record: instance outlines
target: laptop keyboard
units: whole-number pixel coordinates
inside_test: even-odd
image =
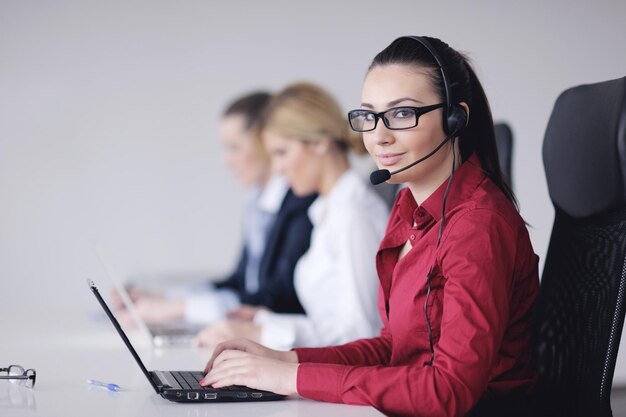
[[[208,386],[201,386],[198,382],[206,376],[201,372],[192,372],[184,371],[180,372],[176,371],[171,371],[171,375],[175,378],[182,388],[186,389],[212,391],[250,391],[249,387],[235,385],[226,387],[219,388],[215,388]]]

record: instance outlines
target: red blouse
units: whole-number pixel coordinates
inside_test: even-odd
[[[374,406],[385,414],[419,416],[463,416],[482,398],[490,398],[526,392],[533,384],[535,375],[530,365],[530,327],[531,311],[539,291],[538,258],[533,251],[525,224],[513,205],[482,171],[477,157],[473,154],[455,173],[446,204],[445,225],[439,249],[435,250],[441,217],[442,202],[447,180],[419,207],[408,189],[402,190],[396,200],[376,261],[380,283],[378,307],[384,326],[379,337],[360,340],[336,347],[295,349],[300,363],[297,378],[297,389],[301,396],[317,400]],[[424,307],[427,289],[426,276],[432,265],[433,271],[428,308],[434,343],[434,362],[429,366],[431,355]],[[413,246],[399,262],[398,255],[408,239]]]

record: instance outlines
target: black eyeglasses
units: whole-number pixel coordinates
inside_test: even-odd
[[[7,379],[14,383],[18,385],[24,386],[28,388],[33,388],[35,384],[36,378],[36,371],[33,369],[29,369],[25,370],[22,366],[16,365],[12,365],[7,368],[0,368],[0,374],[5,372],[9,375],[0,375],[0,379]]]
[[[407,106],[399,107],[395,107],[382,112],[375,112],[361,109],[353,110],[348,113],[348,120],[353,131],[360,132],[366,132],[375,130],[379,119],[382,119],[384,124],[388,129],[395,130],[401,130],[413,128],[418,125],[418,121],[420,116],[433,110],[443,107],[446,103],[441,103],[433,105],[421,107],[413,107]]]

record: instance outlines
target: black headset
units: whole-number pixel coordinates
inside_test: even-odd
[[[399,39],[405,38],[412,39],[418,42],[427,49],[436,62],[440,70],[445,92],[445,106],[443,114],[443,129],[447,137],[455,137],[464,129],[468,121],[467,114],[464,108],[457,103],[452,103],[452,99],[451,88],[441,59],[433,46],[426,38],[418,36],[406,36]]]
[[[452,103],[452,96],[449,82],[442,61],[433,46],[427,39],[417,36],[406,36],[399,39],[405,38],[412,39],[418,42],[427,49],[436,62],[440,70],[445,92],[445,106],[443,114],[443,129],[446,136],[446,140],[451,139],[453,144],[456,136],[466,127],[468,120],[466,110],[458,103]],[[424,312],[426,320],[431,356],[428,365],[431,366],[434,360],[434,343],[430,319],[428,313],[428,303],[431,293],[431,283],[433,268],[432,264],[427,275],[427,292],[424,305]],[[445,220],[445,207],[448,194],[454,174],[456,156],[453,145],[453,155],[452,170],[444,194],[442,206],[442,211],[435,253],[440,244]]]

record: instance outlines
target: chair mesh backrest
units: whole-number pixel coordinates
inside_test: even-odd
[[[599,416],[610,415],[610,393],[614,366],[624,318],[624,259],[626,252],[626,210],[582,220],[572,218],[559,211],[554,225],[542,280],[541,299],[537,309],[540,317],[537,330],[539,341],[536,346],[538,368],[541,378],[541,389],[550,394],[546,397],[556,408],[570,404],[579,414],[572,415]]]
[[[534,334],[534,353],[540,380],[538,390],[539,403],[544,415],[591,416],[611,416],[610,395],[614,370],[624,319],[624,294],[626,290],[626,197],[624,176],[626,156],[626,78],[578,87],[565,91],[556,102],[544,139],[544,162],[550,195],[555,208],[555,218],[542,278]]]

